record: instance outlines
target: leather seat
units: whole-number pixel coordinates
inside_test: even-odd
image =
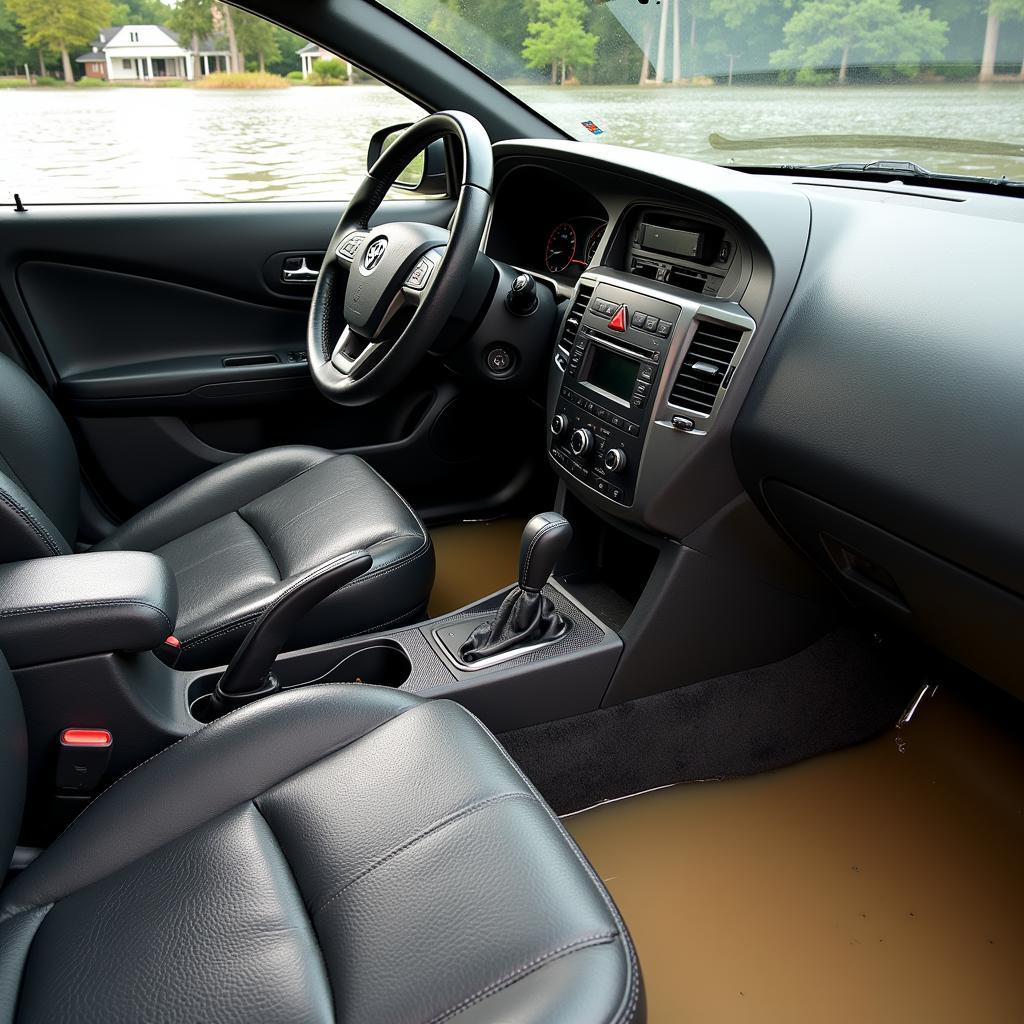
[[[0,1018],[23,1021],[288,1021],[403,1022],[629,1024],[643,1019],[642,986],[633,946],[611,899],[564,829],[492,736],[461,705],[358,684],[309,685],[247,706],[179,741],[107,789],[48,850],[0,892]],[[0,712],[6,725],[0,747],[0,856],[11,858],[24,786],[23,728],[16,690],[0,657]]]
[[[422,613],[433,581],[434,559],[430,537],[413,511],[389,484],[360,458],[305,446],[287,446],[242,456],[203,474],[137,514],[96,545],[93,550],[139,550],[157,553],[167,561],[177,580],[180,610],[175,632],[182,645],[180,668],[204,667],[227,662],[259,614],[296,577],[347,552],[363,547],[374,558],[371,570],[318,605],[291,638],[292,647],[322,642],[415,619]],[[13,362],[0,355],[0,562],[71,553],[77,536],[80,485],[78,460],[69,431],[45,393]]]

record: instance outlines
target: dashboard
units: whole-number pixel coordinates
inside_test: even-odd
[[[543,281],[560,302],[560,324],[550,356],[546,396],[548,461],[569,492],[608,520],[685,545],[744,493],[783,535],[854,601],[914,629],[939,650],[1024,696],[1015,638],[1024,622],[1024,390],[1024,292],[1018,287],[1019,261],[998,255],[1019,252],[1024,241],[1024,205],[1017,197],[959,192],[908,184],[757,174],[607,146],[536,141],[496,144],[496,186],[486,252]]]

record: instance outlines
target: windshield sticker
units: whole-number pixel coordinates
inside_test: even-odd
[[[593,135],[599,135],[604,134],[604,130],[597,125],[593,120],[583,120],[581,123],[584,128]]]

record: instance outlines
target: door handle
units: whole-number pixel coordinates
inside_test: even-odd
[[[282,265],[282,280],[286,282],[315,282],[319,275],[319,267],[315,268],[308,267],[306,256],[299,257],[286,257]]]

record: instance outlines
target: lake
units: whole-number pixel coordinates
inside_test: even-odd
[[[367,140],[376,129],[416,118],[421,113],[415,105],[384,86],[302,87],[265,91],[180,88],[0,89],[0,195],[18,191],[27,202],[198,201],[292,199],[334,199],[349,196],[364,173]],[[744,151],[717,151],[708,143],[711,133],[743,139],[767,136],[857,134],[936,136],[1024,144],[1024,88],[1013,85],[982,86],[967,84],[831,88],[731,87],[684,88],[590,87],[521,87],[515,91],[582,139],[648,148],[723,163],[814,163],[853,159],[912,159],[932,169],[971,174],[1024,176],[1024,159],[1008,156],[976,156],[928,150],[839,148],[823,145]],[[579,125],[593,119],[605,132],[596,140]]]

